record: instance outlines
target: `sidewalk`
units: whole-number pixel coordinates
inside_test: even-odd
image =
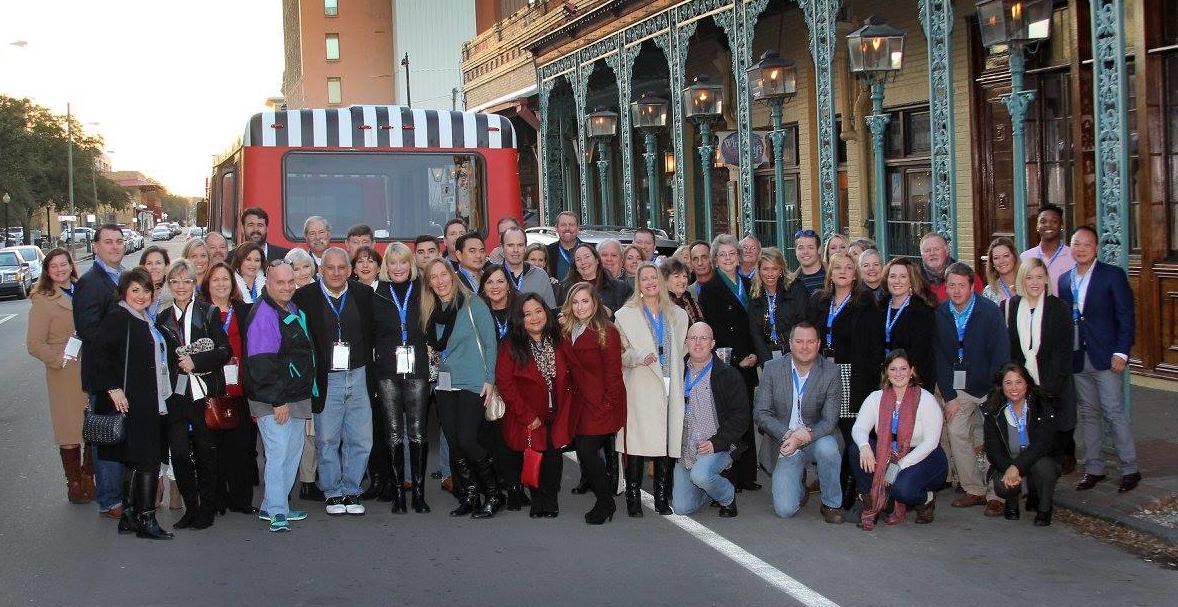
[[[1178,546],[1178,514],[1173,505],[1178,492],[1178,393],[1142,387],[1134,385],[1131,389],[1131,425],[1137,447],[1138,464],[1143,480],[1137,488],[1127,494],[1118,494],[1119,475],[1115,456],[1110,453],[1106,479],[1090,491],[1078,492],[1073,489],[1083,472],[1078,464],[1076,472],[1060,479],[1056,494],[1056,503],[1065,508],[1088,515],[1111,521],[1156,537],[1171,545]],[[1159,499],[1171,505],[1161,513],[1143,513],[1148,505],[1157,505]]]

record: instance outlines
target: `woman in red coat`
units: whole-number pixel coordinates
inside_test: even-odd
[[[530,518],[555,518],[559,511],[557,500],[563,468],[561,449],[572,443],[571,418],[571,396],[567,389],[567,365],[563,351],[559,350],[560,333],[554,317],[538,294],[528,292],[510,307],[508,314],[508,334],[501,343],[496,365],[496,384],[507,409],[501,424],[502,434],[508,449],[518,454],[529,448],[542,453],[538,486],[531,489]]]
[[[595,506],[584,516],[588,524],[599,525],[612,518],[616,506],[604,464],[597,453],[623,425],[626,419],[626,395],[622,377],[621,355],[622,351],[620,335],[608,318],[608,313],[602,305],[597,291],[588,283],[578,283],[570,288],[562,310],[562,341],[560,347],[569,365],[574,441],[578,458],[583,465],[596,498]]]

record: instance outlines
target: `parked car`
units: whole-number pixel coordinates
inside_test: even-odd
[[[170,240],[173,236],[170,226],[163,224],[155,226],[151,233],[151,241]]]
[[[617,239],[625,247],[632,242],[635,229],[616,225],[585,225],[580,227],[579,236],[581,241],[595,245],[609,238]],[[539,226],[525,229],[528,244],[538,243],[546,245],[556,241],[559,237],[555,227],[551,226]],[[680,244],[676,241],[671,239],[663,230],[655,229],[656,241],[656,247],[660,254],[667,255],[673,254]]]
[[[132,230],[132,237],[135,241],[135,245],[134,250],[138,251],[143,249],[145,245],[145,240],[142,234],[138,231]]]
[[[22,261],[29,263],[31,278],[34,283],[40,276],[42,271],[45,254],[39,247],[32,245],[17,245],[9,249],[14,250],[21,256]]]
[[[25,299],[34,284],[32,276],[31,265],[13,248],[0,249],[0,296],[7,296],[14,295],[19,299]]]
[[[135,241],[133,235],[133,230],[132,230],[123,227],[122,232],[124,240],[124,254],[129,254],[135,251]]]
[[[188,228],[187,239],[202,238],[205,236],[206,232],[205,228],[198,226]]]

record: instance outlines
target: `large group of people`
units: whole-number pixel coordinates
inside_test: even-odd
[[[938,492],[959,484],[953,507],[985,506],[984,515],[1017,519],[1024,508],[1038,525],[1050,525],[1054,488],[1061,475],[1083,466],[1077,490],[1088,490],[1106,478],[1103,433],[1108,425],[1120,463],[1120,492],[1131,491],[1141,480],[1121,401],[1121,381],[1134,335],[1133,298],[1124,271],[1096,260],[1097,233],[1081,225],[1064,244],[1061,209],[1048,205],[1038,215],[1039,246],[1021,253],[1004,237],[989,246],[984,277],[951,256],[945,237],[931,232],[920,242],[921,258],[883,259],[872,241],[799,230],[791,241],[799,266],[791,269],[781,248],[725,234],[660,256],[652,230],[638,229],[633,244],[582,242],[576,214],[560,213],[555,243],[530,247],[518,222],[506,217],[496,226],[501,246],[488,254],[485,238],[455,218],[443,228],[443,248],[431,234],[376,250],[369,226],[352,226],[342,246],[332,245],[330,224],[316,215],[303,224],[307,248],[288,250],[267,243],[269,217],[258,207],[242,211],[243,242],[231,249],[220,233],[187,242],[180,260],[153,246],[128,268],[117,225],[97,229],[94,266],[80,277],[68,250],[48,253],[29,316],[28,350],[45,364],[51,414],[71,503],[96,501],[101,515],[118,520],[117,531],[155,539],[172,538],[155,516],[170,477],[184,511],[174,528],[203,530],[228,511],[259,516],[276,533],[307,517],[290,497],[321,501],[327,516],[359,516],[376,500],[396,514],[431,512],[425,489],[431,476],[456,498],[449,515],[483,519],[527,507],[531,518],[557,518],[565,453],[575,452],[581,479],[572,493],[593,495],[583,521],[596,526],[612,520],[622,493],[628,517],[643,517],[643,483],[649,475],[654,513],[689,514],[713,506],[721,517],[737,517],[736,494],[762,489],[760,473],[769,475],[773,511],[782,518],[795,517],[817,493],[824,522],[899,525],[913,508],[917,524],[933,523]],[[89,447],[82,438],[83,410],[122,415],[122,442]],[[440,421],[438,469],[430,468],[430,408]],[[257,484],[264,487],[259,509],[252,498]]]

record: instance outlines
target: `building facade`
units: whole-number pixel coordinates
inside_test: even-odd
[[[1178,0],[1059,0],[1054,3],[1050,37],[1026,49],[1025,89],[1033,92],[1024,122],[1025,163],[1013,165],[1014,125],[1002,100],[1012,90],[1008,48],[983,46],[973,0],[668,0],[488,1],[479,4],[480,32],[462,50],[467,107],[511,115],[525,143],[524,125],[533,126],[533,146],[521,145],[521,180],[534,173],[535,195],[547,222],[564,208],[577,211],[585,222],[660,226],[682,240],[724,232],[757,234],[766,242],[790,249],[794,231],[803,227],[858,236],[876,236],[876,149],[868,123],[873,114],[870,90],[850,72],[846,36],[874,14],[906,33],[902,70],[884,87],[883,112],[889,119],[881,133],[883,230],[892,255],[916,255],[920,235],[932,230],[946,235],[956,256],[980,268],[990,240],[1015,234],[1016,217],[1025,218],[1030,245],[1035,245],[1034,216],[1041,203],[1063,206],[1067,228],[1094,223],[1101,235],[1101,257],[1127,268],[1137,296],[1138,334],[1132,355],[1135,372],[1178,378],[1178,138]],[[797,95],[783,106],[780,154],[773,147],[771,111],[753,99],[748,72],[769,49],[797,62]],[[724,87],[726,103],[707,143],[686,115],[681,93],[701,74]],[[629,105],[647,92],[670,101],[668,126],[655,133],[653,155],[629,117]],[[616,136],[590,140],[584,117],[599,108],[620,114]],[[1025,202],[1016,208],[1014,189],[1025,178]],[[774,163],[782,165],[780,197]]]
[[[283,0],[284,54],[284,69],[282,91],[289,109],[338,107],[355,104],[390,104],[396,101],[394,90],[394,42],[392,32],[392,0]]]

